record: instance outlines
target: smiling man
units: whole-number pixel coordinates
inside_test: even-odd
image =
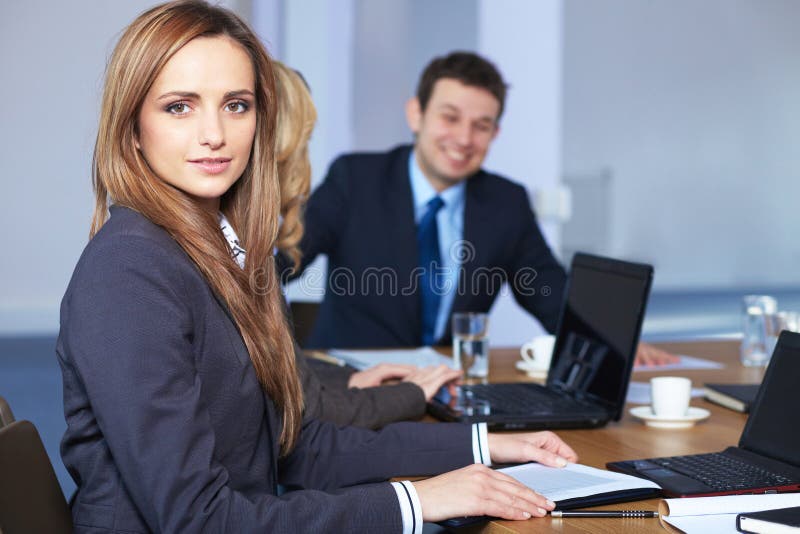
[[[506,84],[493,64],[471,52],[456,52],[434,59],[423,71],[415,96],[406,104],[406,118],[414,136],[414,146],[400,146],[386,153],[345,154],[334,161],[323,184],[311,196],[306,213],[306,234],[301,244],[304,268],[320,253],[329,256],[326,293],[307,347],[386,347],[448,344],[451,338],[449,319],[454,311],[488,312],[506,282],[518,303],[538,319],[549,332],[556,330],[566,276],[541,234],[524,187],[481,168],[493,140],[497,137],[506,94]]]
[[[320,253],[329,256],[326,293],[308,347],[382,347],[444,344],[450,341],[449,317],[456,311],[488,311],[506,281],[518,302],[552,332],[556,327],[566,275],[543,239],[524,187],[480,168],[498,131],[507,87],[496,67],[476,54],[459,51],[433,60],[424,70],[415,95],[406,105],[406,118],[415,137],[413,146],[400,146],[386,153],[352,154],[339,157],[331,166],[327,177],[311,197],[306,212],[306,234],[302,242],[304,267]]]

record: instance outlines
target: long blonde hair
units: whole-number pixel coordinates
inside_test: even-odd
[[[183,0],[157,6],[143,13],[126,29],[114,50],[107,68],[100,120],[93,161],[93,178],[96,200],[91,232],[92,237],[107,220],[109,202],[134,209],[168,232],[193,260],[216,293],[225,301],[243,337],[259,381],[275,403],[283,421],[280,439],[282,454],[288,453],[295,444],[301,423],[303,405],[302,390],[297,374],[292,339],[284,317],[279,286],[275,282],[256,287],[255,280],[276,281],[273,251],[278,233],[281,192],[276,171],[275,142],[277,102],[272,62],[258,39],[242,20],[228,10],[197,0]],[[196,37],[225,35],[242,46],[251,58],[255,74],[256,112],[256,132],[250,159],[242,176],[221,198],[220,207],[234,226],[247,253],[244,269],[240,269],[232,258],[215,216],[202,209],[186,194],[158,179],[136,148],[137,121],[145,95],[164,66],[181,47]]]
[[[301,254],[298,246],[304,232],[303,211],[310,190],[311,168],[308,153],[308,143],[316,121],[316,110],[305,82],[299,74],[279,61],[273,61],[278,99],[278,121],[276,135],[276,153],[281,196],[281,214],[283,221],[279,231],[276,246],[293,261],[295,270],[299,267]]]

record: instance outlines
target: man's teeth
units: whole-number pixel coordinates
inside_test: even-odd
[[[448,157],[454,160],[459,161],[463,161],[467,159],[467,158],[466,154],[450,150],[446,150],[445,152]]]

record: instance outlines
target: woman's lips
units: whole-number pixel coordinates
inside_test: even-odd
[[[219,174],[225,171],[230,165],[231,158],[203,158],[199,159],[189,160],[189,163],[207,174]]]

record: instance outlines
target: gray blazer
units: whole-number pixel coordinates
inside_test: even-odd
[[[297,447],[287,457],[278,457],[278,440],[281,424],[273,402],[260,387],[241,336],[223,304],[215,296],[198,269],[167,232],[132,210],[113,206],[110,219],[83,252],[63,300],[57,354],[63,375],[66,430],[61,447],[62,457],[78,488],[71,504],[76,532],[346,532],[355,531],[398,532],[402,524],[396,494],[385,480],[393,476],[438,473],[472,463],[469,427],[461,425],[398,423],[379,431],[340,427],[305,418]],[[277,498],[278,483],[291,490]]]
[[[377,429],[396,421],[419,419],[425,414],[426,402],[423,390],[415,384],[408,382],[364,388],[348,388],[349,376],[356,370],[349,368],[344,368],[305,357],[297,347],[298,354],[298,366],[302,381],[306,414],[311,417],[341,425],[349,425]]]

